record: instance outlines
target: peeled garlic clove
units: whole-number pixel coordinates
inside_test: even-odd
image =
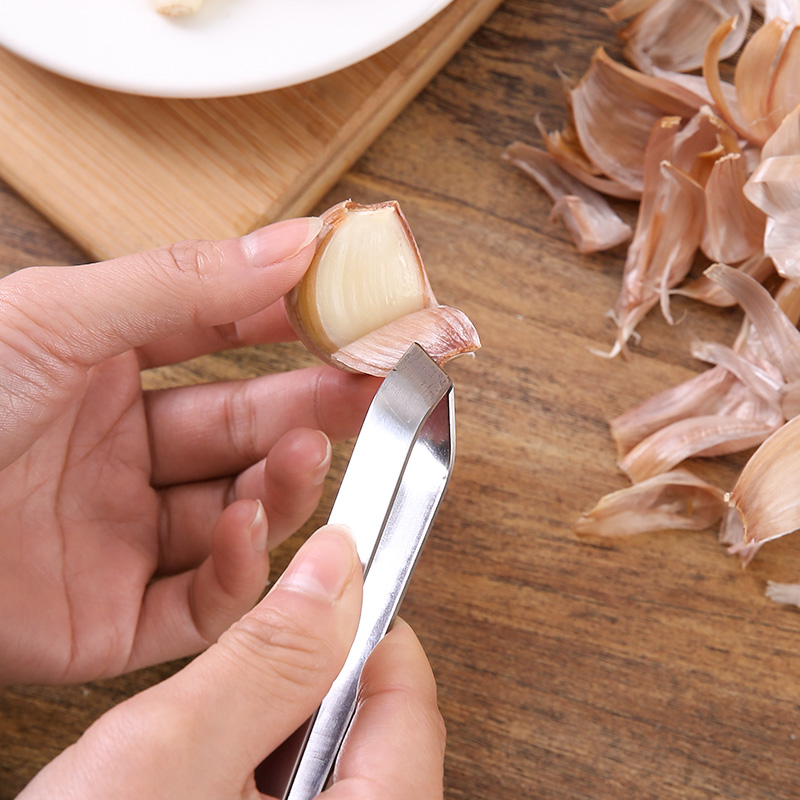
[[[583,536],[622,537],[648,532],[682,529],[687,530],[702,530],[711,526],[722,516],[726,509],[723,491],[685,470],[675,470],[609,494],[602,498],[592,511],[585,514],[572,526],[576,533]]]
[[[480,341],[473,325],[462,312],[444,313],[435,298],[407,220],[395,201],[365,206],[347,200],[322,214],[323,227],[313,259],[303,278],[286,297],[286,309],[290,322],[301,341],[322,360],[341,368],[385,376],[412,343],[419,342],[440,365],[457,355],[479,349]]]
[[[481,346],[477,332],[465,313],[447,306],[436,306],[406,315],[362,337],[333,353],[330,358],[333,364],[349,370],[382,376],[388,374],[412,343],[418,343],[434,361],[441,364],[459,355],[473,352]]]
[[[744,467],[731,493],[730,501],[738,511],[743,523],[745,543],[765,542],[793,532],[800,528],[800,485],[796,477],[800,468],[800,417],[795,417],[770,436],[754,453]]]

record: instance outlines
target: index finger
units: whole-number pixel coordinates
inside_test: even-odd
[[[34,267],[18,271],[4,279],[0,299],[8,308],[11,328],[65,364],[88,367],[132,349],[201,329],[228,325],[262,311],[287,293],[300,279],[310,263],[321,224],[319,218],[303,218],[276,223],[239,238],[216,241],[189,241],[103,262],[73,267]]]
[[[136,350],[141,368],[145,369],[178,363],[202,355],[253,345],[292,341],[297,338],[286,313],[283,297],[264,309],[243,319],[221,325],[201,326],[190,331],[169,337],[163,340],[143,345]]]

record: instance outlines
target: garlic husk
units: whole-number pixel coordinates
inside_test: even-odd
[[[789,534],[800,528],[800,484],[796,477],[800,468],[800,417],[795,417],[770,436],[754,453],[744,467],[731,493],[730,501],[741,517],[744,530],[744,543],[762,543]]]
[[[734,83],[737,89],[738,104],[741,117],[748,127],[751,138],[757,143],[762,144],[777,127],[781,120],[773,118],[772,83],[779,75],[779,65],[786,31],[788,23],[780,19],[773,19],[758,29],[742,50],[734,74]]]
[[[601,170],[589,160],[582,147],[576,133],[571,116],[563,130],[548,132],[544,127],[540,119],[536,118],[536,124],[548,153],[563,170],[586,186],[602,194],[623,199],[639,200],[642,191],[622,184],[618,181],[603,174]]]
[[[791,605],[800,608],[800,583],[783,583],[769,580],[765,592],[765,596],[777,603],[785,605]]]
[[[717,414],[709,416],[697,416],[681,420],[656,432],[632,449],[619,463],[619,467],[636,483],[671,469],[688,458],[700,456],[709,457],[737,452],[760,444],[781,424],[782,418],[777,421],[733,415]]]
[[[406,315],[371,332],[333,353],[330,358],[333,364],[348,370],[381,376],[388,374],[412,343],[418,343],[435,362],[442,364],[457,356],[473,352],[481,347],[477,332],[468,317],[462,311],[446,306],[435,306]]]
[[[696,375],[686,381],[655,394],[612,420],[610,424],[611,433],[617,447],[617,457],[619,461],[638,444],[655,432],[682,419],[694,416],[709,416],[718,412],[722,407],[736,379],[724,368],[712,368]]]
[[[694,0],[657,0],[636,13],[636,18],[619,34],[626,43],[625,54],[630,62],[644,72],[649,72],[648,67],[651,63],[661,69],[683,72],[701,67],[707,40],[719,24],[730,17],[740,16],[740,24],[735,35],[727,38],[721,51],[721,58],[728,58],[738,51],[744,41],[750,18],[751,9],[749,0],[715,0],[711,2],[698,2]],[[618,3],[612,18],[618,20],[623,11]]]
[[[701,275],[697,279],[672,290],[672,294],[691,298],[716,307],[731,307],[737,305],[736,299],[728,292],[705,276]],[[775,268],[772,259],[762,253],[758,253],[736,265],[736,269],[749,275],[761,283],[775,273]]]
[[[796,280],[800,279],[800,203],[800,154],[772,156],[764,159],[749,178],[744,187],[744,193],[751,202],[768,215],[763,244],[763,249],[773,260],[779,273],[784,277]]]
[[[726,506],[723,491],[686,470],[673,470],[609,494],[603,497],[591,511],[585,514],[573,525],[573,529],[578,535],[616,538],[657,531],[682,529],[687,530],[703,530],[715,524],[726,510]]]
[[[737,270],[722,264],[714,264],[704,272],[711,279],[732,295],[743,308],[750,322],[757,331],[759,340],[770,360],[781,372],[786,382],[800,380],[800,333],[778,303],[763,286],[751,277]]]
[[[786,115],[778,127],[765,143],[761,151],[761,159],[765,160],[777,156],[794,155],[800,152],[800,104],[798,104],[793,111]]]
[[[641,320],[659,301],[666,320],[672,322],[669,310],[669,292],[687,276],[697,250],[704,224],[704,189],[690,177],[667,161],[656,162],[654,152],[645,181],[645,190],[633,240],[628,250],[621,287],[615,309],[618,326],[616,341],[608,356],[627,352],[627,343]]]
[[[709,39],[703,61],[703,77],[714,100],[714,105],[728,124],[741,136],[745,138],[751,138],[749,127],[742,118],[739,110],[737,95],[735,87],[721,80],[719,72],[719,63],[724,42],[737,26],[737,18],[734,17],[720,24]]]
[[[631,238],[632,230],[614,211],[602,195],[591,189],[562,169],[548,153],[521,142],[515,142],[504,151],[503,157],[537,182],[554,202],[551,219],[559,217],[571,233],[578,252],[586,253],[609,249]]]
[[[742,190],[748,178],[745,160],[740,153],[727,153],[715,161],[705,186],[705,200],[706,222],[700,248],[711,260],[730,264],[741,262],[760,253],[763,245],[766,215],[747,199]]]
[[[453,323],[454,316],[436,310],[441,308],[434,295],[414,238],[407,221],[396,200],[367,206],[346,200],[322,214],[323,226],[312,262],[302,279],[286,297],[287,314],[294,330],[308,348],[325,362],[340,368],[386,376],[413,341],[436,349],[435,359],[440,365],[457,355],[479,349],[480,341],[474,327],[463,312],[457,312],[458,325]]]
[[[602,170],[604,174],[635,191],[642,191],[644,176],[644,155],[653,127],[662,117],[672,115],[684,118],[692,117],[706,101],[683,87],[661,78],[647,75],[613,61],[600,47],[595,53],[589,70],[570,94],[575,127],[582,146],[589,159]],[[621,108],[627,109],[626,115],[618,113]]]

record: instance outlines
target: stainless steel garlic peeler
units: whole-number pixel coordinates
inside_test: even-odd
[[[345,524],[353,531],[364,573],[363,605],[358,630],[345,664],[314,717],[261,765],[255,774],[260,791],[287,800],[310,800],[324,789],[353,716],[361,671],[371,651],[387,632],[397,612],[446,489],[454,461],[455,425],[453,383],[419,345],[413,344],[384,381],[368,410],[328,521]]]

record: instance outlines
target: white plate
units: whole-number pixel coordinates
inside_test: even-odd
[[[126,92],[166,97],[206,97],[238,95],[286,87],[333,72],[371,56],[412,32],[449,4],[450,0],[225,0],[206,0],[200,11],[190,17],[168,18],[156,12],[148,0],[0,0],[0,45],[45,68],[83,82]]]

